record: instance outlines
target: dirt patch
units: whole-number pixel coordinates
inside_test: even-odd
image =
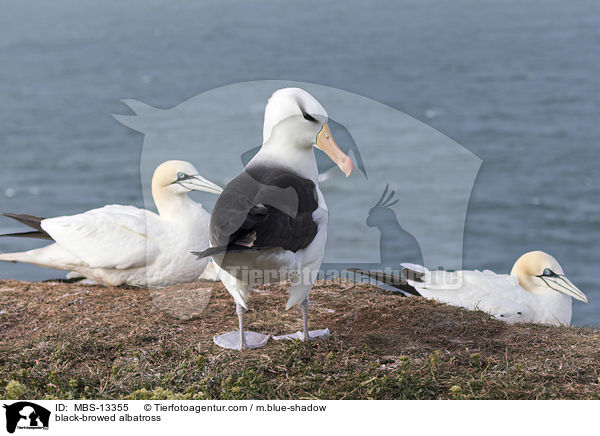
[[[593,329],[541,326],[526,324],[510,326],[490,318],[486,314],[458,309],[416,297],[404,298],[371,285],[340,281],[318,282],[311,293],[311,328],[330,328],[332,336],[308,343],[271,341],[266,347],[241,353],[222,349],[213,344],[212,336],[238,327],[233,301],[221,284],[202,282],[151,292],[145,289],[0,281],[0,395],[6,398],[151,398],[280,399],[319,398],[325,399],[468,398],[600,398],[600,331]],[[275,334],[290,333],[300,329],[301,319],[299,309],[284,310],[287,297],[282,284],[273,284],[251,294],[247,325],[253,331]]]

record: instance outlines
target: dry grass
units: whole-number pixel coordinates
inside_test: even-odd
[[[152,293],[147,290],[75,285],[0,281],[0,396],[7,398],[141,398],[289,399],[312,398],[330,399],[479,398],[499,399],[544,398],[600,398],[600,331],[591,329],[526,325],[508,326],[478,312],[469,312],[418,298],[402,298],[370,285],[339,281],[318,282],[311,295],[311,324],[313,328],[330,327],[332,336],[308,343],[271,341],[266,347],[241,353],[221,349],[212,343],[212,335],[237,328],[233,301],[220,284],[198,283]],[[279,283],[252,294],[247,320],[248,328],[265,333],[279,334],[299,330],[300,316],[297,308],[284,312],[286,295]],[[174,318],[174,312],[186,319]]]

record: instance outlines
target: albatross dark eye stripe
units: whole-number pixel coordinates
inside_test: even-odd
[[[317,122],[317,118],[316,120],[313,116],[309,115],[311,114],[305,113],[303,111],[303,115],[304,119],[305,119],[312,122]]]

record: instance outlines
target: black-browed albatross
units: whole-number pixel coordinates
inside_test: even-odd
[[[254,286],[289,279],[287,310],[299,303],[303,318],[303,331],[275,338],[308,340],[329,333],[327,329],[308,332],[309,293],[319,271],[323,256],[327,233],[328,211],[324,198],[318,186],[318,172],[313,147],[322,149],[348,177],[353,172],[353,164],[350,158],[338,148],[327,124],[328,114],[318,101],[306,91],[298,88],[285,88],[275,92],[266,105],[263,132],[263,144],[259,152],[246,166],[243,172],[228,184],[217,201],[211,214],[210,235],[211,248],[197,254],[201,258],[212,256],[219,270],[219,277],[236,302],[236,309],[239,319],[239,331],[225,333],[214,338],[216,344],[226,348],[236,349],[255,348],[265,345],[270,336],[252,332],[244,332],[244,316],[247,310],[248,290]]]

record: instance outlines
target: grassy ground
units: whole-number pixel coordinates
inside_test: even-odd
[[[313,328],[330,327],[332,336],[308,343],[270,341],[266,347],[241,353],[221,349],[212,343],[212,335],[237,328],[233,301],[220,284],[203,283],[168,289],[151,296],[148,290],[0,281],[0,398],[170,399],[197,399],[471,399],[600,398],[600,330],[528,325],[508,326],[478,312],[470,312],[418,298],[404,298],[382,291],[374,286],[343,281],[317,283],[311,295],[311,324]],[[299,309],[283,310],[287,296],[278,283],[252,294],[246,325],[257,332],[277,334],[297,331],[300,325]],[[185,319],[173,318],[174,311]]]

